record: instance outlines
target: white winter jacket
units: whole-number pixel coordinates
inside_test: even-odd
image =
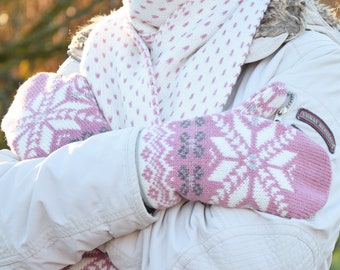
[[[151,215],[146,211],[140,193],[135,157],[136,145],[139,128],[127,128],[94,136],[83,142],[79,142],[63,147],[46,158],[22,161],[6,150],[0,151],[0,269],[58,269],[78,261],[84,251],[99,247],[107,252],[114,263],[120,270],[131,269],[271,269],[329,269],[333,250],[340,228],[340,179],[339,148],[336,144],[340,141],[340,124],[338,118],[340,111],[340,34],[328,26],[312,8],[307,15],[308,30],[298,37],[285,44],[283,36],[260,39],[254,43],[246,64],[233,92],[233,99],[225,109],[229,109],[238,105],[255,91],[274,81],[284,82],[293,94],[277,116],[278,121],[295,125],[327,150],[332,162],[333,180],[327,204],[309,220],[285,219],[251,210],[229,209],[192,202],[184,202],[168,210]],[[78,65],[69,59],[58,71],[63,74],[75,71]]]

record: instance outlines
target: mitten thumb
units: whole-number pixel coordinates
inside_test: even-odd
[[[248,115],[258,116],[264,118],[270,119],[276,112],[280,107],[282,107],[286,100],[288,95],[288,91],[284,83],[279,82],[275,82],[266,86],[255,93],[246,100],[239,106],[234,110],[237,112]]]

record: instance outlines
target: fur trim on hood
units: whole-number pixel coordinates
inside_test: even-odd
[[[284,33],[288,33],[287,42],[297,36],[305,30],[305,20],[304,15],[306,7],[306,1],[302,1],[288,0],[284,1],[278,0],[272,0],[263,18],[255,36],[255,38],[260,37],[274,37]],[[317,0],[311,1],[313,2],[324,21],[332,27],[340,30],[340,25],[339,20],[335,18],[335,13],[328,5],[324,4]]]
[[[288,33],[287,41],[293,39],[305,30],[306,26],[304,17],[304,13],[306,8],[306,1],[284,0],[272,0],[268,7],[268,8],[255,35],[255,38],[262,37],[275,37],[284,33]],[[87,39],[94,26],[105,16],[97,16],[90,20],[88,24],[80,28],[78,32],[73,37],[69,48],[72,53],[82,50]],[[328,24],[332,27],[338,29],[340,32],[340,21],[336,18],[334,9],[325,4],[324,4],[317,0],[311,0],[317,8],[321,16],[325,21]],[[77,58],[80,52],[75,53]]]
[[[304,24],[303,13],[305,9],[305,2],[303,1],[288,0],[284,1],[277,0],[273,0],[269,5],[267,10],[259,26],[255,35],[255,38],[262,37],[274,37],[280,35],[284,33],[288,33],[288,40],[292,39],[304,30]]]

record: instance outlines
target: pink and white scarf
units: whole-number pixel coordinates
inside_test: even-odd
[[[123,0],[124,6],[107,17],[93,30],[85,47],[80,69],[92,86],[100,108],[113,129],[139,125],[148,126],[168,120],[174,120],[221,112],[239,75],[248,54],[254,35],[268,5],[269,0],[251,1],[229,0],[222,1],[212,0]]]

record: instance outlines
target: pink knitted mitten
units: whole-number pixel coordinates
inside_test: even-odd
[[[92,135],[110,130],[109,124],[101,114],[90,86],[85,78],[77,73],[65,80],[60,76],[54,73],[40,73],[35,76],[27,80],[19,89],[12,104],[2,122],[2,128],[5,133],[8,144],[13,152],[23,159],[33,158],[46,156],[62,146],[74,141],[84,140]]]
[[[331,178],[330,159],[325,151],[300,131],[290,126],[255,116],[259,113],[266,118],[282,105],[282,98],[286,93],[281,86],[274,84],[253,97],[253,102],[248,101],[238,109],[213,115],[200,117],[190,120],[169,122],[143,130],[140,137],[139,152],[139,165],[141,186],[145,201],[150,206],[157,209],[162,209],[172,206],[180,201],[180,196],[190,200],[234,208],[249,208],[285,217],[305,218],[311,216],[325,204],[328,194]],[[256,115],[245,115],[251,113]]]
[[[107,254],[102,252],[98,249],[95,249],[95,250],[88,252],[85,253],[80,261],[74,265],[71,265],[63,268],[60,270],[118,270],[112,263],[110,259]]]

